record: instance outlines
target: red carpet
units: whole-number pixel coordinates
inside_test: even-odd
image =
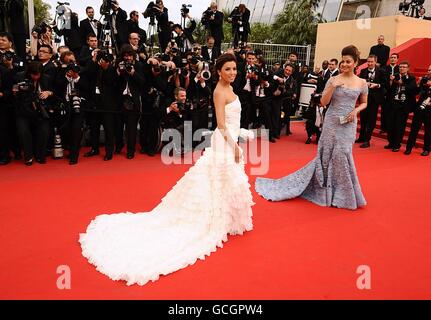
[[[231,237],[224,247],[203,261],[142,287],[137,286],[127,287],[124,282],[114,282],[98,272],[81,255],[78,236],[96,215],[105,213],[150,211],[190,166],[163,166],[159,159],[140,155],[133,161],[126,160],[124,154],[105,164],[101,158],[83,159],[77,167],[69,167],[66,161],[51,161],[45,166],[38,165],[28,168],[19,162],[0,169],[0,216],[1,222],[0,299],[402,299],[431,299],[431,272],[431,226],[429,182],[431,177],[431,158],[420,157],[418,149],[409,157],[384,150],[384,140],[375,140],[369,150],[355,149],[355,158],[362,187],[369,205],[355,212],[329,208],[322,208],[301,199],[278,203],[268,203],[254,193],[254,230],[243,236]],[[271,145],[270,177],[280,177],[292,172],[310,161],[315,155],[317,145],[306,145],[303,124],[297,123],[293,127],[294,135]],[[361,265],[368,265],[371,269],[371,290],[358,290],[356,268]],[[71,268],[71,290],[57,290],[57,266],[66,265]],[[256,177],[249,177],[253,186]]]

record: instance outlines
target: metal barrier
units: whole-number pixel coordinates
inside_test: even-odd
[[[295,51],[298,55],[298,61],[303,65],[310,65],[311,60],[312,46],[310,45],[292,45],[276,44],[254,43],[247,43],[255,50],[259,49],[263,52],[263,56],[268,64],[273,64],[277,62],[284,63],[288,59],[289,53]],[[222,50],[224,51],[232,45],[228,43],[222,43]]]

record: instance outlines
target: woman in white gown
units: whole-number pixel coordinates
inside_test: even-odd
[[[217,119],[217,127],[211,139],[211,147],[206,149],[203,155],[164,197],[159,205],[150,212],[136,213],[123,213],[97,216],[88,227],[86,233],[80,235],[80,241],[83,256],[101,272],[113,280],[124,280],[129,285],[135,284],[143,285],[149,281],[156,281],[160,275],[167,275],[194,263],[199,259],[203,260],[227,241],[227,235],[237,235],[253,229],[251,205],[254,205],[247,176],[245,172],[242,151],[237,142],[241,131],[240,126],[241,104],[230,86],[237,74],[235,56],[226,53],[217,59],[216,69],[220,79],[214,93],[214,101]]]

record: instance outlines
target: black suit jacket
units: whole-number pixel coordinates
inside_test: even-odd
[[[381,68],[376,67],[375,70],[374,80],[368,81],[370,80],[368,76],[369,76],[368,68],[361,70],[360,74],[360,78],[365,79],[369,82],[377,84],[379,84],[381,88],[369,89],[368,99],[368,103],[371,104],[378,105],[382,103],[383,103],[385,95],[387,88],[387,76],[383,69]]]
[[[212,52],[212,57],[210,58],[207,46],[202,46],[204,47],[201,47],[202,56],[206,61],[210,61],[214,63],[215,63],[215,60],[221,55],[221,51],[220,48],[216,47],[213,47]]]
[[[401,103],[396,103],[395,97],[397,92],[398,86],[394,81],[390,87],[390,91],[392,104],[392,108],[396,108],[398,106],[402,106],[405,111],[408,112],[412,112],[415,108],[416,104],[416,100],[417,88],[416,79],[413,75],[409,74],[408,75],[406,81],[404,82],[406,98],[405,102],[400,104]]]
[[[126,21],[126,29],[125,42],[128,42],[129,35],[132,33],[136,33],[140,36],[140,40],[139,44],[143,44],[146,42],[147,38],[147,36],[145,30],[141,29],[139,26],[139,24],[130,19]]]
[[[139,62],[135,62],[134,66],[135,72],[133,76],[127,75],[129,74],[119,76],[118,83],[119,93],[122,98],[124,98],[123,93],[125,90],[128,82],[129,89],[132,95],[132,99],[134,103],[136,109],[134,111],[142,111],[142,98],[141,94],[143,90],[145,83],[145,77],[142,64]]]
[[[81,42],[84,43],[82,44],[87,43],[87,36],[92,33],[94,33],[94,31],[92,27],[91,26],[89,19],[88,18],[83,20],[80,22],[80,26]],[[100,36],[102,29],[102,25],[99,23],[98,23],[96,36]]]
[[[223,26],[224,16],[223,12],[219,11],[218,10],[215,14],[215,19],[213,20],[209,20],[209,27],[210,35],[214,37],[217,40],[221,41],[224,39]]]
[[[24,1],[22,0],[10,0],[8,3],[9,6],[8,11],[10,19],[9,18],[10,22],[11,33],[14,34],[27,34],[27,31],[25,26],[24,11]]]
[[[370,55],[372,54],[377,56],[377,64],[378,62],[381,66],[385,66],[386,65],[389,58],[390,50],[389,46],[387,46],[383,44],[384,45],[376,45],[370,48]]]

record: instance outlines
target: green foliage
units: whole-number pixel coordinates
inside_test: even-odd
[[[40,24],[43,21],[47,23],[51,22],[52,17],[49,11],[51,10],[51,6],[43,1],[44,0],[34,0],[35,17],[35,21],[36,25]],[[28,1],[25,1],[25,13],[26,21],[28,21]]]
[[[319,22],[323,22],[321,15],[314,11],[319,7],[320,0],[299,0],[297,1],[292,1],[287,3],[284,11],[277,16],[276,20],[272,26],[273,36],[273,42],[280,44],[291,44],[298,45],[315,44],[317,33],[317,25]]]
[[[249,37],[249,42],[258,43],[268,43],[272,42],[272,29],[271,25],[262,23],[255,23],[251,25],[251,33]]]

